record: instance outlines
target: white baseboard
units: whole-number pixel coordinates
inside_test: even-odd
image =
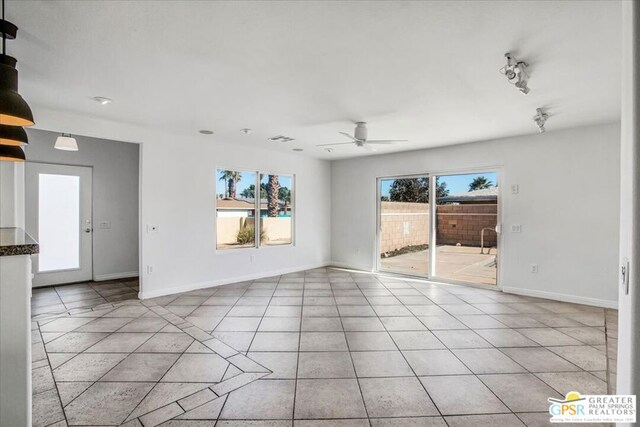
[[[342,262],[332,261],[327,265],[329,266],[347,269],[356,270],[357,270],[368,273],[372,273],[373,271],[371,267],[369,266],[360,266]]]
[[[536,297],[560,301],[586,305],[608,308],[618,309],[618,301],[614,301],[580,296],[560,293],[510,287],[503,286],[502,291],[508,293]]]
[[[132,271],[130,272],[113,273],[107,274],[95,275],[93,280],[97,282],[100,281],[113,280],[118,279],[138,277],[140,272],[136,271]]]
[[[239,276],[231,278],[198,282],[194,283],[166,288],[150,291],[143,291],[142,286],[139,295],[139,299],[146,299],[169,295],[224,285],[234,283],[252,280],[302,271],[330,266],[330,263],[326,262],[291,268],[251,274],[243,276]]]

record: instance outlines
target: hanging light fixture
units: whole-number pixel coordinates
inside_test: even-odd
[[[64,133],[57,137],[54,147],[56,149],[66,151],[78,151],[78,147],[76,139],[69,134],[64,134]]]
[[[5,1],[2,0],[2,19],[0,22],[0,29],[2,32],[2,55],[0,55],[0,124],[15,126],[30,126],[34,124],[33,115],[30,108],[26,102],[18,93],[18,73],[16,67],[17,60],[6,54],[6,39],[15,39],[17,32],[17,27],[13,24],[5,20]]]
[[[16,38],[18,28],[12,23],[5,20],[5,0],[2,0],[2,18],[0,22],[0,31],[2,35],[2,53],[0,57],[0,161],[25,162],[25,153],[20,146],[28,143],[28,137],[22,126],[30,126],[34,124],[33,115],[27,103],[18,93],[18,73],[16,69],[17,60],[6,54],[6,39],[12,40]]]
[[[0,144],[3,145],[19,146],[21,145],[28,144],[28,138],[26,132],[22,127],[18,126],[0,125]]]
[[[0,161],[25,162],[25,154],[22,148],[18,146],[0,145]]]

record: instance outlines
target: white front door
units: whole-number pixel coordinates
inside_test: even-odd
[[[92,280],[92,169],[88,167],[37,163],[27,163],[25,177],[25,209],[26,231],[40,243],[40,253],[34,257],[33,269],[35,274],[33,282],[33,287]]]

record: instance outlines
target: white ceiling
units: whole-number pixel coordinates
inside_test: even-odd
[[[37,122],[39,110],[59,110],[84,116],[147,126],[192,136],[200,129],[214,129],[215,135],[201,138],[289,150],[298,146],[308,155],[324,158],[343,158],[371,153],[350,146],[327,153],[314,145],[346,141],[337,131],[353,132],[353,120],[369,121],[369,139],[409,139],[410,143],[380,148],[380,153],[452,144],[538,132],[532,118],[537,106],[549,109],[548,131],[619,120],[620,108],[621,7],[618,1],[587,2],[577,1],[404,2],[362,1],[328,2],[265,2],[25,1],[8,1],[7,17],[19,26],[18,41],[9,42],[9,53],[19,58],[20,92],[32,106]],[[530,95],[521,95],[498,71],[508,50],[531,64]],[[266,138],[281,134],[295,138],[294,143],[269,143]],[[114,104],[102,107],[90,99],[95,95],[113,98]],[[238,132],[246,126],[255,130],[250,136]]]

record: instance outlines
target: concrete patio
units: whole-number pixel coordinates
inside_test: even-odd
[[[486,254],[487,250],[481,255],[479,247],[444,245],[436,247],[436,277],[460,281],[492,285],[496,285],[496,262],[497,250],[493,247],[490,254]],[[429,265],[429,250],[425,250],[381,259],[380,270],[384,271],[421,276],[427,276]]]

